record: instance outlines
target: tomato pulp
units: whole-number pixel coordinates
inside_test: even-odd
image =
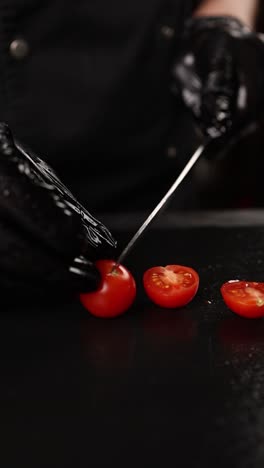
[[[235,280],[234,281],[230,281],[222,285],[221,289],[221,293],[224,301],[228,308],[232,310],[235,313],[243,317],[248,318],[259,318],[264,317],[264,283],[256,282],[251,282]]]
[[[132,304],[136,295],[136,283],[131,273],[122,265],[117,265],[114,260],[98,260],[95,264],[101,275],[101,281],[97,290],[93,292],[81,294],[80,297],[81,302],[86,309],[94,316],[102,318],[111,318],[116,317],[124,313]]]
[[[175,308],[182,307],[189,303],[193,299],[197,292],[199,285],[199,276],[197,272],[191,268],[179,265],[169,265],[165,267],[160,266],[151,268],[144,273],[143,282],[146,293],[153,302],[158,305],[165,308]]]

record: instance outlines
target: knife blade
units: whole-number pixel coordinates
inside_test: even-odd
[[[168,191],[140,227],[123,250],[117,259],[115,267],[123,263],[125,259],[146,230],[161,211],[166,207],[180,185],[198,160],[204,153],[207,148],[209,143],[212,139],[208,139],[202,144],[198,147],[189,160],[182,171]]]

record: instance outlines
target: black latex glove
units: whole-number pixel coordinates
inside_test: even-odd
[[[261,117],[264,100],[264,44],[260,38],[239,21],[230,17],[200,17],[189,20],[186,26],[180,54],[177,58],[173,67],[173,90],[181,95],[185,103],[197,120],[199,126],[205,135],[215,138],[228,133],[236,132],[256,121]]]
[[[61,182],[50,167],[46,163],[13,139],[12,135],[7,125],[0,123],[0,288],[1,294],[11,294],[11,297],[34,296],[44,293],[56,295],[95,290],[100,280],[100,276],[93,262],[97,259],[107,256],[113,259],[116,243],[108,229],[85,210]]]

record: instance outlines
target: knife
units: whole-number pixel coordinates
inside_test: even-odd
[[[127,256],[146,230],[151,224],[156,217],[168,204],[174,195],[177,189],[185,178],[188,175],[192,168],[198,160],[205,152],[211,140],[212,139],[207,139],[204,143],[199,146],[189,160],[182,171],[168,191],[143,223],[138,230],[131,239],[127,245],[123,250],[119,256],[114,267],[114,269],[120,264],[122,264]]]

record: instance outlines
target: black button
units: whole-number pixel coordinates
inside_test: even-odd
[[[17,38],[19,39],[14,39],[10,44],[9,50],[12,57],[18,60],[24,59],[24,58],[28,56],[29,52],[29,47],[28,42],[21,38]]]

